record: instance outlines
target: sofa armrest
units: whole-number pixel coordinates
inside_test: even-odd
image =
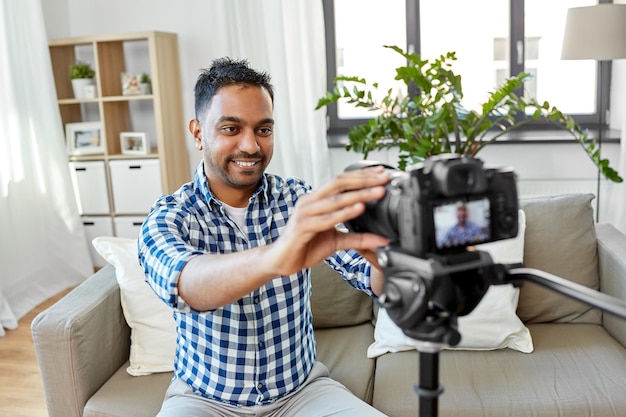
[[[622,300],[626,301],[626,236],[611,225],[605,224],[599,224],[596,228],[598,243],[599,273],[600,275],[600,290],[604,293]],[[626,347],[626,320],[607,313],[603,313],[603,325],[611,335],[619,341],[622,345]]]
[[[53,305],[35,317],[31,325],[31,330],[43,383],[49,417],[82,417],[84,407],[87,401],[129,358],[130,341],[130,330],[125,321],[121,307],[119,287],[116,280],[115,269],[108,265],[90,277]]]

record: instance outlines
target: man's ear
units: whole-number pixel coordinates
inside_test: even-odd
[[[196,119],[192,119],[189,123],[189,127],[188,127],[190,132],[193,136],[195,144],[195,146],[198,150],[202,150],[202,131],[200,122]]]

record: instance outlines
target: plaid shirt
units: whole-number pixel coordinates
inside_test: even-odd
[[[473,222],[466,222],[464,227],[456,224],[447,231],[441,244],[439,245],[442,247],[446,247],[479,243],[483,242],[488,237],[487,233]]]
[[[250,199],[246,217],[247,230],[243,233],[227,215],[221,202],[211,194],[201,162],[195,174],[194,181],[184,185],[172,195],[160,197],[143,225],[139,246],[139,258],[150,284],[158,296],[173,308],[178,333],[175,362],[175,374],[203,396],[235,405],[267,404],[296,389],[307,377],[316,359],[316,349],[310,306],[311,285],[309,268],[288,276],[279,276],[232,304],[207,312],[195,311],[178,295],[177,284],[180,271],[192,257],[204,253],[225,254],[269,244],[276,240],[284,228],[298,198],[311,189],[301,181],[265,174],[260,187]],[[353,286],[372,295],[369,283],[369,264],[354,251],[339,251],[325,261],[340,272],[345,280]]]

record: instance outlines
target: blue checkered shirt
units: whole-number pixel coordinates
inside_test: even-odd
[[[279,237],[299,197],[310,191],[310,187],[300,180],[265,174],[261,185],[250,199],[246,215],[246,229],[243,233],[229,217],[220,201],[211,194],[201,162],[192,181],[184,185],[174,194],[161,197],[153,207],[143,226],[139,246],[139,257],[149,283],[159,297],[173,308],[178,334],[174,367],[176,375],[187,383],[200,395],[235,405],[268,404],[294,390],[305,381],[316,359],[316,347],[310,307],[311,285],[309,268],[288,276],[278,276],[257,290],[233,303],[211,311],[195,311],[178,295],[177,282],[181,270],[192,257],[205,253],[226,254],[272,243]],[[369,283],[369,264],[354,251],[339,251],[326,261],[351,285],[372,295]]]

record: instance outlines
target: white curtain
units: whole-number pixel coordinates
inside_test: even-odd
[[[323,9],[321,1],[299,0],[255,0],[235,1],[227,0],[212,3],[211,7],[216,9],[214,15],[220,18],[213,21],[221,27],[217,31],[224,34],[215,42],[228,44],[226,48],[231,57],[248,59],[254,68],[267,71],[271,75],[275,91],[275,112],[276,124],[274,157],[267,171],[284,176],[298,176],[316,187],[330,180],[329,155],[326,139],[326,110],[314,110],[317,99],[323,96],[326,90],[326,69]]]
[[[37,305],[51,296],[78,283],[93,272],[84,233],[72,191],[64,145],[63,129],[57,104],[41,4],[41,0],[1,0],[0,5],[0,334],[4,334],[4,328],[14,328],[20,318]]]

